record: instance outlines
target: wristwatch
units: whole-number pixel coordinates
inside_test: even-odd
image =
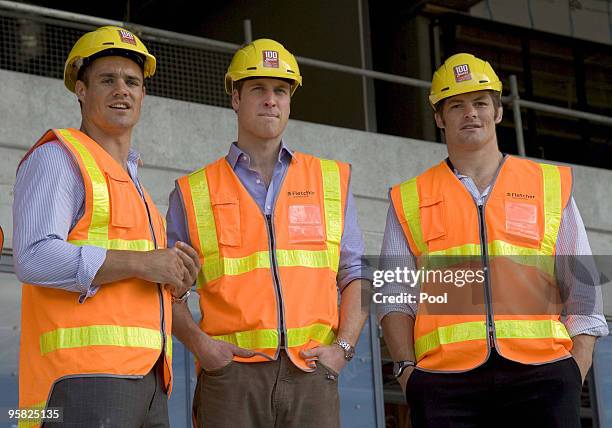
[[[334,344],[338,345],[344,352],[344,356],[345,360],[349,361],[354,357],[355,353],[355,348],[346,341],[342,339],[338,338],[334,341]]]
[[[393,375],[397,378],[401,377],[404,371],[407,367],[413,367],[417,364],[413,361],[409,360],[402,360],[404,361],[394,362],[393,365]]]
[[[191,291],[189,288],[183,295],[177,298],[177,297],[172,296],[171,299],[172,304],[178,303],[182,303],[186,302],[188,298],[191,293]]]

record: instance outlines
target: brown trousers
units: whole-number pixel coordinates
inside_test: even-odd
[[[193,409],[198,427],[215,428],[229,428],[233,427],[256,428],[293,427],[298,428],[340,428],[339,413],[338,375],[318,362],[316,371],[309,373],[304,372],[295,366],[282,350],[277,361],[253,363],[232,362],[223,368],[209,372],[202,371],[199,376],[195,392]]]

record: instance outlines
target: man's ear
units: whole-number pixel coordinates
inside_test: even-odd
[[[495,118],[495,124],[499,124],[502,120],[503,116],[503,107],[501,106],[499,107],[498,107]]]
[[[444,129],[445,127],[444,120],[442,116],[439,112],[435,112],[434,114],[434,118],[436,122],[437,127],[441,129]]]
[[[81,80],[77,80],[75,84],[75,93],[79,101],[83,103],[85,96],[87,88],[86,84],[82,81]]]
[[[233,89],[232,94],[232,107],[235,112],[238,113],[239,109],[240,101],[240,95],[237,89]]]

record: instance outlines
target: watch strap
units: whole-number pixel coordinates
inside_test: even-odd
[[[188,298],[191,293],[191,291],[189,288],[184,294],[177,298],[177,297],[172,296],[171,299],[172,304],[178,303],[182,303],[186,302]]]
[[[416,362],[411,360],[401,360],[403,361],[394,362],[394,376],[397,378],[401,377],[404,371],[407,367],[414,367],[416,366]]]
[[[344,339],[336,338],[334,342],[333,343],[339,346],[344,352],[344,354],[345,360],[349,361],[353,358],[355,354],[355,350],[354,346],[353,346],[345,340]]]

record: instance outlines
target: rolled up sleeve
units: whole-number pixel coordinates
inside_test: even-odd
[[[394,270],[398,267],[405,268],[412,270],[416,270],[416,262],[414,256],[411,251],[391,202],[387,215],[387,218],[381,251],[379,267],[378,272]],[[384,282],[377,287],[376,277],[374,283],[376,288],[374,293],[379,292],[385,297],[396,296],[418,295],[419,291],[419,287],[415,284],[412,286],[405,282]],[[412,318],[416,317],[418,303],[389,303],[388,299],[386,302],[377,304],[377,311],[379,322],[388,314],[392,312],[399,312],[407,314]]]
[[[605,336],[609,334],[608,326],[603,313],[603,303],[600,276],[590,246],[584,224],[575,201],[572,197],[563,212],[557,242],[557,249],[555,261],[557,279],[562,297],[565,303],[565,317],[563,321],[571,337],[581,334],[596,336]]]
[[[358,222],[356,206],[350,185],[349,186],[346,206],[345,209],[345,219],[340,248],[340,260],[337,278],[338,286],[341,292],[348,284],[357,279],[363,279],[371,282],[372,278],[372,273],[371,268],[364,256],[365,248],[361,229]]]

